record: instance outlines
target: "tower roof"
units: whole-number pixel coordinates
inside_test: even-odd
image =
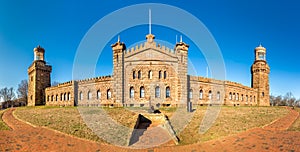
[[[45,52],[45,49],[43,48],[39,45],[36,47],[35,47],[33,51],[36,52]]]

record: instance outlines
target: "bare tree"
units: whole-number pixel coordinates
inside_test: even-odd
[[[0,91],[0,95],[4,101],[5,102],[7,103],[7,107],[8,107],[8,103],[10,102],[12,107],[13,105],[13,103],[12,103],[15,98],[15,93],[13,88],[12,87],[10,88],[4,87],[6,88],[1,89]]]
[[[18,98],[24,101],[25,101],[25,102],[27,106],[27,102],[28,88],[28,81],[26,80],[22,80],[18,86],[17,95],[18,93]]]
[[[295,106],[295,102],[296,100],[291,92],[287,92],[289,93],[285,93],[287,94],[285,95],[283,100],[285,101],[287,106]]]

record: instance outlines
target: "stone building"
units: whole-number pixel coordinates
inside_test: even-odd
[[[112,45],[113,61],[113,72],[112,76],[105,76],[90,78],[83,80],[74,80],[60,84],[56,86],[50,86],[50,80],[51,66],[47,65],[44,59],[45,50],[39,46],[34,49],[35,59],[28,70],[29,79],[28,104],[30,106],[45,104],[45,105],[76,106],[136,106],[140,107],[152,105],[157,107],[162,106],[172,106],[185,105],[189,102],[200,105],[207,105],[220,104],[237,106],[240,105],[246,105],[269,106],[269,75],[270,69],[266,61],[266,49],[260,45],[255,48],[255,59],[251,68],[252,80],[252,87],[247,87],[235,82],[217,80],[198,76],[194,76],[188,75],[187,71],[188,51],[189,45],[181,41],[177,43],[173,49],[162,46],[154,41],[155,36],[149,33],[146,37],[146,42],[139,45],[133,48],[127,49],[125,44],[118,39],[116,43]]]

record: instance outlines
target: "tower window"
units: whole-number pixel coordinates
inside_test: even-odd
[[[145,91],[143,86],[141,87],[140,88],[140,98],[144,98],[145,96]]]
[[[232,100],[232,93],[230,91],[229,96],[229,100]]]
[[[239,99],[239,93],[237,93],[236,97],[236,101],[240,100]]]
[[[258,59],[261,60],[265,60],[265,53],[261,52],[258,52]]]
[[[155,98],[159,98],[160,96],[160,87],[158,85],[155,89]]]
[[[152,71],[150,70],[148,74],[148,78],[151,79],[152,79]]]
[[[69,91],[68,96],[68,100],[71,100],[71,95]]]
[[[164,79],[168,78],[167,77],[167,73],[168,72],[164,71]]]
[[[142,75],[140,69],[138,72],[138,79],[141,79]]]
[[[83,93],[81,91],[79,94],[79,100],[83,100]]]
[[[133,72],[133,79],[137,78],[136,77],[136,74],[134,70]]]
[[[163,78],[162,77],[162,71],[159,71],[159,79]]]
[[[170,87],[168,87],[170,86],[166,87],[166,98],[169,98],[170,96]]]
[[[262,96],[263,98],[265,94],[263,93],[265,92],[262,92]]]
[[[134,88],[132,87],[130,87],[130,98],[134,98]]]

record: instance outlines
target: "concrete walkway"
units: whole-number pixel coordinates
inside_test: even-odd
[[[0,131],[0,151],[148,151],[182,151],[186,152],[207,151],[300,151],[300,132],[285,131],[299,116],[299,113],[289,108],[289,114],[262,128],[255,128],[238,134],[207,142],[181,146],[159,147],[142,150],[126,148],[127,147],[118,147],[90,141],[73,137],[65,134],[41,127],[34,127],[18,120],[12,114],[14,109],[10,109],[5,112],[3,116],[3,121],[12,129],[8,131]]]

